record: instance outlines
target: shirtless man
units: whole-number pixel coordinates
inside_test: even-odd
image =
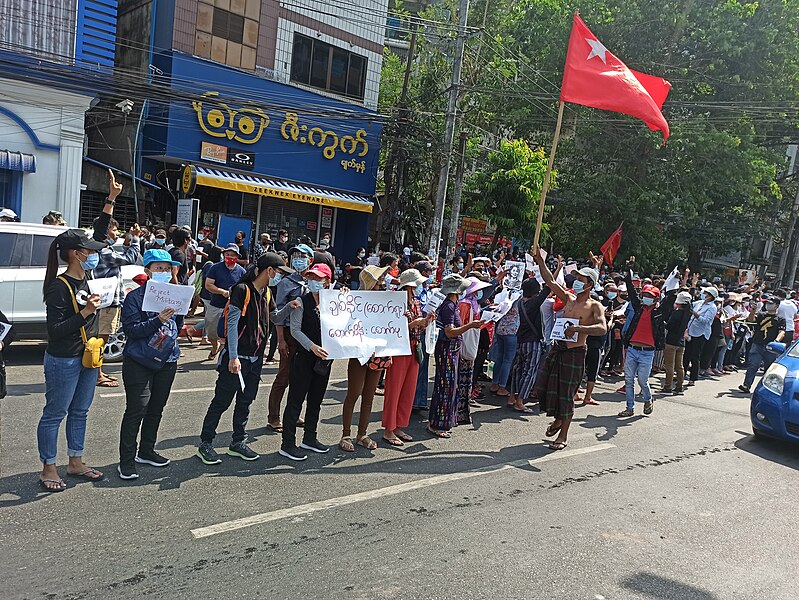
[[[567,436],[574,412],[574,396],[581,382],[585,366],[587,336],[602,336],[608,331],[602,304],[590,298],[590,292],[598,281],[598,271],[585,267],[575,272],[575,280],[572,287],[574,295],[557,283],[546,265],[540,249],[536,247],[533,254],[545,283],[566,304],[561,317],[577,320],[579,325],[566,327],[564,333],[567,338],[578,332],[578,341],[558,341],[554,342],[535,383],[536,395],[540,401],[541,410],[555,418],[546,431],[546,437],[558,436],[548,447],[553,450],[561,450],[567,446]]]

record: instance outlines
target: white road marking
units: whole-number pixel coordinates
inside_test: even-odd
[[[559,451],[534,459],[525,459],[499,465],[431,477],[368,491],[259,514],[191,530],[192,535],[197,539],[228,532],[252,526],[289,518],[293,518],[356,503],[390,496],[425,488],[444,483],[459,481],[514,468],[524,467],[541,463],[614,448],[613,444],[605,443],[588,447]]]
[[[170,393],[172,394],[179,393],[188,393],[197,392],[214,391],[216,387],[198,387],[200,388],[184,389],[172,389]],[[110,398],[125,397],[125,393],[123,391],[122,393],[100,394],[100,398]]]

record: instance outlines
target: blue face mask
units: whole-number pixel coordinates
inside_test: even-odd
[[[276,286],[282,279],[282,274],[278,273],[273,277],[269,279],[269,286]]]
[[[585,288],[585,284],[583,281],[579,280],[575,280],[573,283],[572,288],[575,294],[579,294],[583,292]]]
[[[457,266],[458,269],[461,270],[464,268],[464,263],[458,263]]]
[[[292,267],[297,271],[305,271],[309,266],[309,258],[293,258],[292,261]]]
[[[169,283],[172,279],[172,273],[168,272],[151,272],[151,279],[156,282],[163,283]]]
[[[329,246],[328,244],[323,242],[324,243],[320,243],[320,249],[324,251],[325,250],[327,250]]]
[[[204,234],[200,233],[201,234],[198,234],[197,238],[199,241],[203,241],[205,237]]]
[[[314,293],[318,293],[325,288],[324,282],[310,280],[312,281],[308,281],[308,285],[310,292]]]
[[[476,293],[476,298],[478,301],[482,299],[483,297],[483,291],[481,290]]]
[[[647,306],[651,306],[655,304],[655,299],[650,297],[643,297],[642,300],[643,305]]]
[[[432,284],[434,281],[434,277],[431,275],[432,276],[428,277],[425,283],[428,285]]]
[[[358,255],[359,258],[364,258],[365,256],[365,252],[360,252]]]
[[[111,239],[112,238],[107,238],[106,242],[109,246],[113,246],[115,244],[115,240]]]
[[[81,261],[80,263],[84,271],[90,271],[94,269],[98,266],[99,262],[99,255],[96,253],[87,256],[86,261]]]
[[[423,284],[419,284],[415,289],[414,294],[416,297],[420,297],[424,289],[424,285]]]
[[[608,292],[607,294],[607,298],[611,300],[615,299],[617,296],[617,292]]]
[[[161,245],[165,244],[166,240],[163,238],[155,238],[155,243],[159,245]]]

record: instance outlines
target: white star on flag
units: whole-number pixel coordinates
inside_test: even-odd
[[[585,38],[585,39],[591,47],[592,49],[586,60],[589,60],[594,57],[599,57],[603,63],[607,64],[606,57],[607,48],[598,40],[594,39]]]

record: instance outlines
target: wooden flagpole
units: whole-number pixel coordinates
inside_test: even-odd
[[[543,219],[545,203],[551,179],[551,174],[561,131],[565,103],[561,100],[559,103],[557,122],[551,150],[547,167],[545,173],[540,198],[537,222],[534,239],[534,247],[538,246]]]

